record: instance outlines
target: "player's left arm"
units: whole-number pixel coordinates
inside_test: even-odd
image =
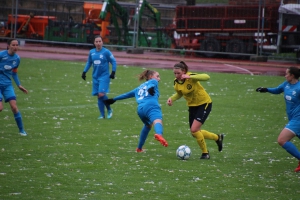
[[[189,74],[190,79],[192,79],[198,81],[206,81],[210,79],[210,76],[207,74],[201,74],[191,73],[193,74]]]
[[[12,76],[16,84],[20,90],[27,94],[28,93],[27,89],[23,87],[20,83],[17,73],[17,68],[14,68],[12,71]]]
[[[109,52],[109,60],[112,66],[112,70],[110,76],[111,79],[114,79],[115,77],[115,75],[117,67],[117,63],[115,58],[111,52]]]
[[[151,81],[147,81],[150,83],[146,86],[148,87],[147,92],[152,96],[154,96],[154,94],[158,94],[156,95],[159,96],[158,81],[154,79],[149,80]]]

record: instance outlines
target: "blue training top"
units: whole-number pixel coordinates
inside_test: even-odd
[[[0,86],[7,86],[12,84],[11,78],[12,76],[14,80],[18,87],[20,84],[20,83],[16,72],[13,72],[13,69],[17,69],[20,63],[20,57],[16,54],[12,55],[8,54],[8,50],[5,50],[0,52]]]
[[[138,105],[138,107],[145,107],[156,106],[160,106],[158,100],[159,96],[158,81],[155,79],[150,79],[142,84],[138,87],[129,92],[122,94],[112,99],[116,100],[120,100],[135,97]],[[152,97],[152,95],[148,93],[148,89],[152,87],[154,87],[155,94]]]
[[[116,71],[117,65],[116,60],[111,52],[107,49],[103,47],[98,51],[97,52],[96,48],[90,50],[87,62],[86,63],[84,70],[84,72],[87,72],[91,66],[92,65],[93,65],[93,69],[92,76],[93,78],[97,79],[101,77],[105,77],[110,75],[109,64],[110,62],[112,65],[112,71]]]
[[[285,81],[276,88],[267,88],[269,93],[275,94],[279,94],[283,92],[284,92],[284,97],[286,105],[286,112],[289,120],[294,119],[296,118],[300,120],[300,84],[299,80],[296,84],[290,84],[289,82]]]

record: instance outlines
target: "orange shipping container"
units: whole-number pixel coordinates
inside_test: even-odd
[[[34,38],[43,39],[44,37],[46,26],[48,26],[48,20],[56,20],[56,17],[52,16],[35,16],[31,14],[32,15],[17,15],[17,17],[14,15],[9,15],[8,18],[8,28],[14,28],[15,21],[17,25],[17,29],[16,31],[18,35],[25,35],[26,38]]]

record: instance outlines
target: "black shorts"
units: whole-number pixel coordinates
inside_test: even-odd
[[[202,123],[203,125],[206,120],[208,116],[211,111],[212,107],[212,103],[206,103],[208,104],[204,104],[197,106],[189,107],[189,122],[190,128],[192,125],[194,120],[196,120]]]

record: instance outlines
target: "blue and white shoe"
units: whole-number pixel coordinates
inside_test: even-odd
[[[23,130],[18,133],[22,136],[27,136],[27,133]]]
[[[112,109],[107,111],[108,112],[107,115],[107,119],[110,119],[111,118],[113,114],[113,110]]]
[[[103,119],[105,118],[101,115],[96,119],[100,119],[98,120]]]

